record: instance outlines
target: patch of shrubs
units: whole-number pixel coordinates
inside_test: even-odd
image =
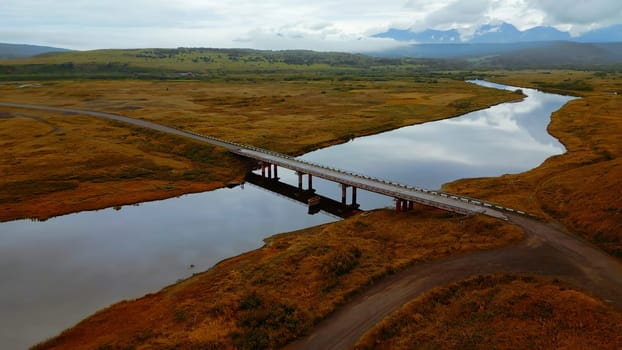
[[[332,251],[328,253],[326,258],[322,266],[322,273],[329,274],[335,276],[341,276],[349,272],[359,264],[359,259],[361,256],[361,251],[356,247],[340,248],[342,247],[335,247]]]
[[[295,305],[286,303],[269,300],[255,292],[252,292],[243,297],[238,308],[241,315],[238,319],[238,324],[239,330],[232,333],[231,336],[233,344],[239,349],[270,349],[279,348],[283,346],[300,335],[310,327],[311,323],[309,317],[300,311]]]

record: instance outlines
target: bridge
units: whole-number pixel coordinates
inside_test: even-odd
[[[342,190],[341,204],[347,204],[347,190],[351,188],[351,205],[356,206],[357,188],[395,198],[396,211],[405,211],[412,210],[415,203],[438,208],[448,211],[466,215],[475,214],[481,214],[505,220],[509,219],[504,213],[516,213],[526,215],[523,211],[518,211],[495,204],[477,199],[397,183],[318,164],[312,163],[283,154],[260,148],[236,143],[221,139],[142,120],[115,114],[77,109],[25,104],[5,103],[0,102],[0,106],[56,111],[71,114],[87,115],[114,120],[185,137],[208,143],[225,148],[237,155],[257,161],[263,178],[278,178],[278,167],[290,169],[298,173],[298,188],[303,191],[303,177],[307,176],[308,190],[312,190],[312,183],[314,176],[341,184]]]
[[[513,212],[521,214],[525,213],[491,203],[472,198],[452,194],[439,191],[434,191],[389,181],[309,162],[276,152],[251,146],[234,143],[204,135],[192,134],[214,140],[220,144],[226,144],[229,151],[240,156],[258,161],[262,176],[266,178],[278,178],[278,167],[294,170],[298,176],[298,188],[303,191],[303,177],[307,175],[308,189],[312,189],[313,176],[339,183],[342,189],[342,204],[346,204],[348,188],[351,188],[352,206],[356,206],[357,188],[395,198],[396,211],[405,211],[412,210],[415,203],[438,208],[448,211],[466,215],[475,214],[482,214],[505,220],[509,219],[502,212]]]

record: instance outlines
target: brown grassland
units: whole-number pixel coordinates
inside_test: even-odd
[[[227,179],[241,179],[245,173],[243,162],[228,155],[226,151],[207,145],[202,145],[176,137],[129,127],[125,125],[83,116],[67,116],[59,113],[12,109],[3,109],[0,118],[0,158],[4,160],[0,165],[0,220],[28,217],[43,219],[55,215],[89,209],[116,206],[216,188],[224,186]]]
[[[431,291],[417,298],[384,320],[362,338],[355,348],[360,349],[564,349],[622,349],[622,313],[601,301],[572,289],[556,280],[512,275],[482,276],[454,283],[448,286]]]
[[[510,207],[524,210],[559,223],[572,232],[578,234],[596,244],[614,256],[622,257],[622,93],[622,74],[601,74],[590,72],[562,71],[558,72],[501,72],[493,79],[499,82],[519,86],[541,88],[582,97],[568,103],[553,115],[548,131],[563,143],[567,150],[565,154],[549,158],[538,168],[516,175],[507,175],[495,178],[471,179],[460,180],[444,186],[444,190],[490,200]],[[564,83],[577,81],[590,85],[592,90],[572,90],[573,85]]]
[[[421,209],[407,214],[384,210],[363,213],[343,221],[267,238],[265,247],[221,262],[208,271],[134,301],[121,302],[99,312],[58,336],[34,348],[37,349],[131,349],[135,348],[166,349],[215,349],[226,348],[253,349],[276,348],[301,335],[358,291],[381,277],[415,263],[439,259],[475,250],[490,249],[518,241],[522,238],[522,231],[515,226],[490,218],[477,216],[463,217],[432,209]]]
[[[343,221],[269,238],[263,248],[226,260],[205,272],[137,300],[121,302],[99,312],[47,342],[36,349],[215,348],[275,348],[297,337],[376,279],[417,262],[439,259],[469,251],[499,247],[522,238],[518,228],[485,217],[458,217],[428,208],[403,215],[384,210],[365,213]],[[399,81],[387,82],[262,82],[258,83],[142,82],[51,82],[40,88],[20,89],[0,84],[3,101],[77,107],[119,113],[292,154],[366,134],[455,115],[518,96],[447,80],[436,84]],[[171,153],[181,140],[108,122],[46,113],[3,109],[0,124],[3,159],[11,159],[11,166],[1,166],[0,190],[2,220],[19,217],[55,215],[76,209],[53,207],[69,200],[90,210],[98,207],[97,203],[126,203],[213,187],[238,179],[249,166],[220,151],[190,143]],[[595,242],[614,255],[622,256],[622,214],[620,153],[622,142],[622,97],[612,92],[622,90],[622,75],[561,71],[555,72],[497,72],[493,80],[519,86],[543,88],[582,96],[555,113],[548,130],[566,146],[568,153],[547,160],[539,167],[526,173],[495,178],[462,180],[445,186],[446,190],[489,200],[537,214]],[[421,347],[492,348],[494,343],[512,348],[565,345],[564,339],[619,348],[621,314],[581,292],[571,290],[555,281],[523,276],[493,276],[465,281],[427,293],[412,304],[423,316],[412,316],[394,325],[391,318],[364,343],[374,347],[379,339],[398,342],[426,341]],[[47,197],[49,211],[34,214],[28,210]],[[6,211],[24,201],[20,213]],[[126,188],[135,189],[133,196],[123,197]],[[454,323],[458,333],[445,332]],[[120,162],[108,165],[104,160],[113,158]],[[99,161],[102,166],[84,170]],[[27,143],[20,144],[23,137],[31,137]]]
[[[1,101],[38,104],[96,110],[122,114],[290,154],[300,154],[318,147],[345,141],[353,137],[396,128],[402,126],[444,118],[520,97],[510,92],[491,90],[452,80],[443,80],[436,83],[420,83],[409,81],[377,82],[278,82],[232,83],[127,81],[74,81],[44,82],[41,87],[16,88],[19,84],[0,84]],[[0,108],[0,135],[0,221],[29,217],[43,219],[56,215],[175,196],[186,193],[210,190],[241,179],[249,166],[222,150],[206,145],[90,117],[70,116],[47,112]]]

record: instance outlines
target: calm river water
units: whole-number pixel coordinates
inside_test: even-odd
[[[0,343],[3,349],[22,349],[56,334],[97,310],[122,299],[136,298],[210,267],[220,260],[260,247],[264,238],[276,233],[289,231],[338,220],[338,218],[322,213],[308,215],[305,206],[249,184],[243,186],[123,207],[119,210],[109,209],[71,214],[40,222],[25,220],[0,223]],[[546,132],[551,113],[573,98],[522,88],[527,97],[521,102],[503,104],[456,118],[408,127],[372,136],[354,139],[350,142],[309,153],[300,158],[393,181],[436,190],[445,182],[467,177],[493,176],[524,171],[536,167],[549,156],[565,152],[563,146]],[[358,201],[363,209],[393,206],[392,199],[359,190]],[[341,191],[337,184],[314,179],[314,186],[321,195],[340,200]],[[279,169],[281,181],[297,185],[297,177],[290,171]],[[496,88],[516,90],[512,87],[478,81],[474,83]]]

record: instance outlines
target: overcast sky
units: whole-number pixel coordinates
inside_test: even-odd
[[[622,0],[341,0],[337,1],[319,0],[57,0],[0,0],[0,42],[37,44],[76,49],[167,47],[241,47],[261,49],[300,49],[354,51],[365,51],[396,46],[391,39],[372,39],[367,36],[392,28],[419,30],[456,28],[466,37],[480,25],[489,23],[508,22],[523,30],[539,25],[553,26],[576,35],[589,30],[622,22]]]

